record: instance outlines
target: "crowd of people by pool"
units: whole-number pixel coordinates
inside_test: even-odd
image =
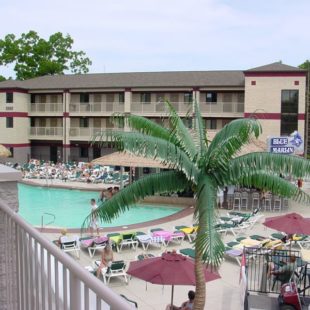
[[[120,183],[122,178],[123,183],[125,184],[129,182],[129,173],[125,172],[121,175],[118,167],[96,165],[86,162],[61,162],[55,163],[48,161],[34,159],[30,159],[27,163],[22,164],[18,163],[13,163],[7,162],[6,164],[22,172],[23,178],[28,179],[37,179],[56,180],[81,182],[92,183]],[[134,171],[132,175],[134,177]]]

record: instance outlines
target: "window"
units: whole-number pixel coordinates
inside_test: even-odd
[[[32,103],[36,103],[36,95],[35,94],[31,94],[30,97],[30,102]]]
[[[125,98],[124,93],[119,93],[118,95],[118,99],[119,103],[124,103],[125,102]]]
[[[217,120],[215,119],[210,119],[206,120],[206,129],[212,130],[216,130],[217,128]]]
[[[40,103],[46,103],[46,95],[40,95]]]
[[[80,157],[83,158],[88,158],[89,154],[89,150],[87,146],[84,146],[80,147]]]
[[[282,90],[281,99],[281,135],[288,135],[292,133],[294,131],[298,129],[298,100],[299,94],[298,90]]]
[[[6,128],[13,128],[13,117],[6,117]]]
[[[182,120],[184,124],[187,128],[192,129],[192,124],[193,126],[192,122],[192,119],[190,118],[183,118]]]
[[[191,103],[193,100],[193,96],[192,92],[187,92],[189,93],[184,93],[184,102],[187,103]]]
[[[232,102],[232,100],[233,94],[228,92],[229,93],[223,93],[222,97],[222,101],[225,102]]]
[[[14,157],[14,148],[12,147],[10,147],[8,148],[11,154],[11,155],[7,157],[11,158]]]
[[[13,103],[13,93],[6,93],[6,103]]]
[[[46,127],[46,119],[44,118],[39,118],[39,127]]]
[[[215,92],[207,92],[206,95],[206,102],[212,103],[216,103],[217,101],[217,93]]]
[[[83,103],[89,103],[89,93],[81,93],[80,96],[80,102]]]
[[[58,95],[54,95],[54,94],[50,96],[50,102],[53,103],[58,103]]]
[[[30,125],[31,127],[35,127],[35,118],[31,118],[30,121]]]
[[[80,118],[80,128],[88,128],[89,126],[89,119],[87,118]]]
[[[141,93],[140,96],[140,102],[143,103],[150,103],[151,101],[151,93]]]

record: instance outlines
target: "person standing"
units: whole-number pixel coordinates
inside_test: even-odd
[[[99,231],[98,218],[95,212],[98,207],[95,199],[91,199],[91,218],[90,229],[92,237],[94,234],[95,229],[97,233],[97,236],[99,236]]]

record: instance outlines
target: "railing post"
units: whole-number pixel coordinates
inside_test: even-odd
[[[73,310],[81,310],[81,304],[80,300],[81,292],[81,286],[80,282],[76,276],[72,271],[70,274],[70,309]]]

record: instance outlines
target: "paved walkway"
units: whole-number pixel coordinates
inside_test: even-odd
[[[206,305],[205,309],[220,310],[231,310],[242,309],[240,298],[239,279],[240,269],[236,262],[226,259],[222,264],[219,270],[222,279],[207,283],[206,294]],[[132,278],[127,286],[120,279],[112,279],[110,285],[113,290],[126,296],[138,302],[139,309],[144,310],[158,310],[165,309],[165,306],[169,303],[171,291],[171,287],[150,284],[135,278]],[[115,259],[122,259],[129,265],[130,261],[134,260],[135,256],[143,252],[141,248],[136,251],[125,249],[120,253],[115,253]],[[192,225],[193,221],[192,215],[162,224],[160,227],[170,230],[176,225]],[[188,290],[195,288],[186,286],[175,286],[175,296],[174,300],[176,305],[180,305],[186,298]],[[310,217],[310,207],[291,202],[289,212],[297,212]],[[95,259],[100,259],[100,255],[99,251],[92,260],[86,251],[82,251],[79,263],[83,266],[91,265]],[[253,234],[262,234],[268,236],[274,231],[265,227],[260,222],[248,233]],[[184,241],[181,246],[168,246],[167,250],[170,250],[191,247],[188,241]],[[156,248],[152,248],[147,251],[158,256],[164,249],[160,250]],[[50,240],[57,239],[60,235],[52,234],[45,234]],[[97,185],[81,183],[84,188],[90,189]],[[232,235],[228,235],[223,238],[225,242],[235,239]],[[272,216],[277,214],[265,212],[265,216]],[[147,232],[150,227],[145,227],[139,230]],[[305,183],[304,189],[309,192],[309,186]],[[227,212],[221,209],[219,214],[224,214]]]

